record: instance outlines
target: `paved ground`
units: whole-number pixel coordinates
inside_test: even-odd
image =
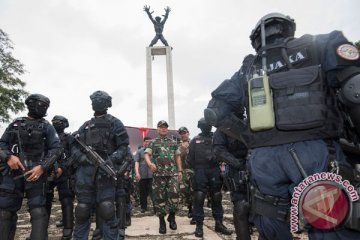
[[[139,207],[135,206],[133,210],[132,224],[126,230],[126,239],[139,239],[143,240],[152,239],[156,240],[185,239],[199,239],[194,236],[195,225],[190,225],[190,221],[187,217],[187,209],[185,208],[180,210],[176,219],[178,227],[178,230],[171,230],[167,226],[167,234],[163,235],[159,234],[158,231],[159,226],[158,219],[152,212],[140,213]],[[211,216],[211,211],[209,208],[205,207],[204,236],[204,240],[228,240],[236,238],[235,234],[228,236],[216,233],[214,230],[214,222]],[[55,226],[56,221],[61,220],[61,207],[58,201],[53,202],[53,210],[50,218],[49,235],[49,240],[60,240],[62,235],[62,230]],[[19,211],[19,217],[16,236],[16,240],[24,240],[30,233],[29,215],[25,206]],[[224,212],[225,210],[224,219],[224,224],[229,228],[233,230],[234,229],[232,221],[232,204],[229,200],[229,194],[224,194],[223,198]],[[302,240],[307,239],[306,235],[296,235],[293,239]],[[253,240],[258,238],[257,232],[255,231],[252,237]],[[89,239],[90,239],[95,226],[93,223],[92,226]]]

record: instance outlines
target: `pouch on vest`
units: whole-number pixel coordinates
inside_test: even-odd
[[[250,127],[253,131],[259,131],[274,128],[274,113],[272,96],[270,90],[269,83],[269,79],[267,75],[263,75],[265,76],[260,76],[250,79],[248,83],[249,103]]]
[[[320,66],[316,65],[299,69],[291,69],[286,72],[275,73],[270,76],[270,84],[272,89],[273,95],[276,127],[281,130],[302,130],[320,127],[323,125],[326,119],[326,112],[327,108],[326,103],[326,93],[324,83],[321,74]]]

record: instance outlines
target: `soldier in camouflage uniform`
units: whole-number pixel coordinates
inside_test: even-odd
[[[168,131],[168,125],[166,121],[162,120],[157,123],[157,132],[159,136],[150,142],[145,151],[145,160],[150,169],[153,171],[153,179],[152,190],[154,205],[154,209],[160,221],[159,233],[164,234],[166,233],[166,224],[164,218],[167,213],[169,213],[168,220],[170,229],[176,230],[177,226],[175,220],[175,214],[177,210],[179,197],[179,182],[182,178],[182,170],[180,152],[176,142],[167,137]]]
[[[188,208],[188,218],[191,218],[190,224],[196,224],[196,222],[192,217],[192,206],[193,202],[192,193],[192,185],[191,183],[194,172],[193,171],[188,165],[187,157],[188,153],[189,141],[190,143],[189,133],[188,129],[185,127],[180,127],[178,131],[180,137],[179,150],[181,154],[181,158],[183,173],[182,181],[180,184],[180,199],[184,205],[185,203]]]

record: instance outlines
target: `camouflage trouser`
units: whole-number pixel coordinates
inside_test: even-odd
[[[179,199],[179,191],[177,175],[173,176],[159,176],[153,177],[152,192],[154,204],[154,209],[157,216],[164,216],[168,213],[173,212],[174,214],[177,210]]]
[[[192,187],[192,183],[193,171],[187,169],[183,172],[182,181],[180,184],[180,197],[182,204],[188,206],[192,205],[193,201],[192,196],[192,191],[193,191]]]
[[[140,203],[140,199],[139,195],[140,197],[139,190],[139,182],[133,182],[133,189],[134,187],[132,194],[131,194],[134,200],[136,206],[138,206]]]

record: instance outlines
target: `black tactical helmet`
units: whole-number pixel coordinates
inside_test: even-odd
[[[64,117],[60,115],[55,115],[52,120],[52,124],[57,131],[58,132],[62,131],[66,128],[70,126],[69,125],[68,119],[67,119]]]
[[[104,91],[97,90],[99,91],[95,91],[92,95],[91,93],[90,98],[92,102],[92,107],[95,112],[106,112],[108,108],[112,106],[112,99],[110,95]]]
[[[46,116],[46,112],[50,104],[50,102],[49,98],[43,95],[39,94],[31,94],[26,98],[25,103],[26,104],[29,111],[28,115],[33,118],[38,119],[43,117]]]
[[[261,22],[264,21],[265,27],[265,37],[267,41],[271,36],[279,35],[285,38],[289,37],[293,37],[296,29],[296,25],[294,19],[290,18],[290,17],[280,13],[269,13],[261,18],[258,22],[255,27],[252,31],[250,37],[251,43],[253,47],[256,51],[261,47]]]
[[[201,129],[204,128],[206,128],[211,127],[209,128],[213,127],[204,119],[206,118],[201,118],[198,122],[198,123],[197,127]]]
[[[50,105],[50,101],[49,98],[41,94],[33,94],[29,95],[26,99],[25,102],[26,105],[29,105],[36,101],[39,101],[44,103],[48,106]]]

